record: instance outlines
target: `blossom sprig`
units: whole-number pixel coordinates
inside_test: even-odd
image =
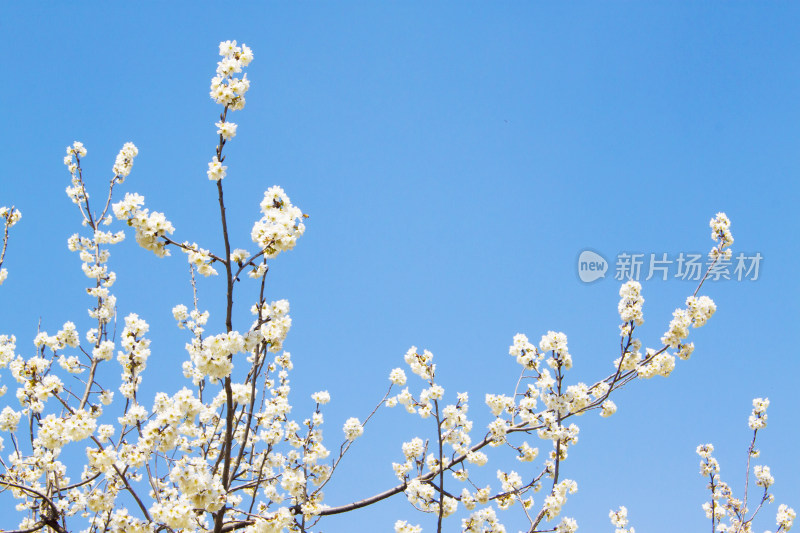
[[[120,243],[125,237],[124,231],[113,232],[100,229],[100,225],[108,225],[113,221],[109,210],[115,186],[122,183],[130,175],[134,159],[138,154],[138,148],[131,142],[125,143],[117,156],[112,169],[113,173],[103,209],[99,214],[91,210],[81,167],[81,160],[88,152],[82,143],[76,142],[66,148],[67,154],[64,161],[71,175],[72,186],[67,188],[67,194],[79,206],[83,219],[83,224],[93,230],[87,235],[73,234],[67,241],[68,250],[78,253],[82,262],[81,267],[86,276],[95,280],[95,285],[87,289],[87,294],[95,300],[95,304],[89,310],[89,315],[97,320],[97,328],[93,328],[87,338],[93,345],[90,370],[90,378],[81,397],[79,409],[84,407],[88,401],[96,366],[102,361],[110,359],[113,345],[108,339],[107,325],[116,317],[116,297],[109,291],[116,280],[116,273],[110,270],[108,266],[110,252],[105,246]],[[60,359],[60,363],[68,372],[78,372],[81,367],[77,364],[76,357]]]
[[[251,85],[245,72],[240,78],[236,76],[253,60],[252,50],[245,45],[238,46],[236,41],[225,41],[220,43],[219,52],[222,59],[217,63],[216,75],[212,78],[210,96],[217,103],[223,105],[224,109],[220,116],[220,121],[215,123],[219,137],[219,142],[216,150],[216,154],[208,165],[207,179],[218,182],[226,177],[227,166],[222,165],[225,158],[222,153],[225,144],[235,136],[237,131],[237,124],[227,120],[227,114],[229,110],[235,111],[243,109],[245,105],[245,94]]]
[[[146,367],[146,362],[150,355],[150,341],[143,336],[149,331],[149,325],[136,314],[132,313],[125,317],[125,327],[122,332],[121,345],[124,351],[119,351],[117,359],[122,368],[122,383],[118,389],[125,398],[134,399],[137,390],[142,380],[142,374]]]
[[[469,434],[474,424],[468,417],[468,394],[457,393],[457,402],[443,407],[439,402],[444,399],[445,389],[435,382],[435,371],[434,356],[429,350],[419,350],[413,345],[404,356],[404,360],[414,374],[418,375],[426,384],[416,398],[406,386],[399,394],[386,399],[387,406],[404,405],[408,412],[432,421],[436,425],[436,443],[423,442],[418,436],[402,444],[404,462],[391,464],[395,474],[404,485],[401,486],[410,504],[420,511],[437,514],[440,526],[442,519],[453,514],[457,509],[460,498],[451,496],[444,491],[445,481],[444,472],[449,470],[455,479],[462,482],[469,481],[469,473],[460,463],[469,458],[484,464],[479,458],[486,455],[472,453],[472,440]],[[390,374],[391,387],[407,385],[407,377],[404,369],[396,368]],[[445,454],[445,445],[452,451]],[[488,441],[481,444],[478,448],[486,445]]]
[[[138,148],[133,143],[129,142],[124,144],[117,156],[112,171],[118,183],[123,183],[126,177],[128,177],[132,169],[134,159],[138,154]]]
[[[551,453],[552,460],[548,461],[541,473],[525,482],[514,472],[499,472],[501,486],[495,494],[488,486],[473,493],[466,488],[450,502],[448,494],[455,491],[443,491],[444,472],[449,471],[456,480],[474,484],[465,466],[469,463],[480,467],[488,463],[488,455],[479,450],[486,446],[509,445],[519,453],[518,460],[525,462],[534,461],[539,451],[525,442],[516,447],[506,440],[507,434],[513,431],[531,431],[542,427],[536,413],[530,420],[515,424],[508,419],[520,410],[511,396],[486,394],[486,403],[498,418],[489,425],[487,436],[475,444],[469,435],[473,425],[467,417],[467,393],[458,393],[458,404],[439,409],[438,401],[445,391],[432,380],[435,372],[432,353],[412,347],[405,355],[406,362],[414,373],[420,376],[430,386],[421,392],[417,400],[406,387],[401,393],[387,401],[387,405],[403,404],[410,413],[418,413],[424,418],[432,418],[437,424],[437,440],[440,444],[437,455],[435,442],[425,441],[417,437],[403,444],[404,462],[392,464],[395,474],[404,484],[404,491],[411,504],[420,511],[439,514],[440,519],[452,513],[459,502],[474,513],[463,522],[464,528],[480,528],[488,523],[480,518],[489,515],[490,506],[475,510],[477,505],[492,502],[504,511],[518,501],[526,513],[533,505],[533,498],[524,496],[527,491],[541,489],[541,479],[547,475],[555,478],[553,492],[536,519],[531,519],[532,526],[545,518],[549,520],[557,517],[558,502],[565,502],[566,494],[575,487],[570,480],[558,480],[556,463],[566,458],[566,448],[577,441],[577,425],[561,428],[555,416],[549,416],[550,429],[543,438],[552,439],[557,453]],[[520,358],[523,366],[533,366],[539,352],[519,334],[509,352]],[[545,344],[553,342],[557,352],[553,357],[561,359],[562,354],[568,354],[565,336],[554,334],[544,338]],[[535,409],[535,398],[539,396],[538,388],[531,386],[535,393],[527,393],[520,402],[528,409]],[[572,518],[564,518],[556,527],[558,531],[574,531],[578,525]],[[406,384],[405,372],[396,368],[390,375],[391,382],[401,386]],[[589,389],[584,385],[569,389],[569,395],[579,401],[580,391]],[[555,380],[540,380],[544,389],[551,393]],[[453,450],[452,454],[443,454],[441,444],[450,444]],[[549,375],[549,369],[542,369],[543,374]],[[537,424],[529,429],[528,424]]]
[[[244,108],[245,102],[245,94],[250,86],[246,73],[240,78],[234,75],[241,73],[243,69],[248,66],[253,59],[253,51],[244,44],[238,46],[236,40],[220,42],[219,55],[223,58],[217,63],[216,75],[212,78],[210,96],[215,102],[233,110],[240,110]]]
[[[711,228],[711,237],[717,244],[711,250],[709,254],[710,258],[715,261],[721,258],[723,260],[730,260],[732,253],[730,246],[733,244],[734,240],[730,231],[730,220],[725,213],[720,212],[710,221],[709,225]]]
[[[125,143],[117,156],[112,169],[113,175],[111,179],[105,205],[101,213],[93,213],[89,204],[89,196],[82,176],[81,159],[87,155],[87,150],[81,142],[75,141],[71,146],[67,146],[64,161],[71,176],[71,186],[66,187],[66,192],[72,201],[79,206],[84,218],[84,224],[89,226],[96,231],[100,223],[111,224],[111,219],[108,210],[115,185],[123,183],[131,172],[134,159],[138,154],[138,148],[131,142]]]
[[[766,410],[770,401],[757,397],[753,402],[753,410],[749,420],[750,428],[754,431],[749,449],[746,470],[747,474],[743,497],[737,499],[728,484],[722,481],[719,476],[720,468],[719,462],[712,456],[714,449],[713,445],[709,444],[698,446],[696,451],[701,458],[700,473],[709,478],[708,487],[711,493],[711,500],[702,505],[706,515],[712,522],[712,526],[716,531],[731,533],[739,531],[752,531],[752,523],[765,504],[774,502],[774,497],[769,491],[775,480],[768,466],[756,465],[753,469],[756,485],[763,489],[757,508],[748,516],[749,485],[751,468],[750,467],[751,458],[760,456],[755,449],[756,438],[759,430],[766,427]],[[777,532],[790,530],[796,515],[793,509],[781,503],[777,512],[776,522],[779,527]],[[721,522],[727,518],[727,524]]]
[[[792,528],[794,519],[796,518],[796,512],[791,508],[784,504],[780,504],[779,507],[776,518],[776,523],[779,527],[776,533],[778,533],[782,531],[787,532]]]
[[[359,418],[351,417],[344,422],[343,429],[345,438],[340,447],[338,454],[328,466],[320,461],[330,456],[330,451],[323,445],[322,432],[319,427],[324,422],[321,406],[330,402],[330,395],[328,391],[319,391],[310,395],[317,407],[311,418],[304,420],[303,425],[309,428],[304,438],[297,433],[298,427],[296,423],[287,423],[287,437],[294,448],[302,449],[302,455],[295,455],[292,459],[294,465],[286,468],[295,472],[289,475],[289,479],[296,479],[296,485],[291,509],[295,512],[301,512],[306,519],[318,520],[320,514],[331,506],[322,503],[324,496],[322,490],[332,477],[338,466],[356,440],[363,435],[365,426],[385,402],[391,390],[391,385],[385,396],[362,422]],[[316,487],[312,489],[308,486],[310,481]]]
[[[16,397],[23,409],[23,414],[40,413],[44,412],[46,402],[64,389],[63,381],[56,375],[50,373],[52,359],[43,357],[38,355],[25,359],[21,356],[17,355],[13,360],[9,361],[8,366],[14,379],[21,385],[16,391]]]
[[[20,211],[13,206],[9,207],[3,206],[0,209],[0,217],[3,221],[3,241],[2,248],[0,251],[0,285],[2,285],[8,274],[7,269],[3,268],[2,267],[4,261],[9,239],[9,229],[15,225],[20,220],[22,215]]]
[[[4,206],[0,208],[0,217],[4,218],[4,223],[5,227],[10,228],[14,226],[21,218],[22,215],[20,211],[13,206],[9,208]]]

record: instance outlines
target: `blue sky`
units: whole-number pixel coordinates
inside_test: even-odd
[[[5,3],[0,14],[6,81],[0,87],[3,117],[0,205],[16,205],[23,213],[6,258],[10,276],[0,290],[0,333],[16,333],[21,351],[31,348],[38,321],[48,332],[73,319],[82,333],[89,326],[80,261],[66,249],[66,237],[79,230],[77,211],[63,192],[70,179],[62,163],[65,146],[78,139],[88,148],[84,174],[100,196],[122,143],[134,141],[140,154],[121,192],[140,192],[151,209],[167,212],[178,238],[220,250],[215,190],[204,174],[216,143],[214,124],[220,109],[207,97],[219,41],[234,38],[255,50],[247,108],[232,115],[240,130],[227,148],[226,199],[235,246],[253,248],[249,234],[264,190],[278,183],[310,218],[296,249],[273,260],[267,282],[270,299],[290,299],[294,324],[285,346],[295,357],[293,386],[297,419],[313,408],[308,393],[327,388],[333,399],[326,413],[331,448],[346,417],[364,417],[385,392],[388,373],[412,344],[433,351],[448,398],[467,390],[476,426],[490,421],[484,393],[512,393],[518,372],[507,348],[518,331],[536,341],[550,329],[567,333],[575,365],[571,380],[591,382],[608,374],[618,351],[617,281],[611,276],[588,285],[577,279],[576,260],[582,249],[595,249],[612,262],[620,251],[676,255],[710,249],[708,221],[719,210],[730,215],[736,253],[763,255],[759,280],[708,283],[703,290],[719,307],[707,326],[691,333],[697,351],[669,377],[631,383],[614,398],[620,411],[608,420],[591,414],[580,419],[581,437],[561,471],[580,486],[563,513],[578,519],[582,531],[611,531],[607,511],[625,504],[636,530],[663,533],[707,527],[700,506],[707,498],[694,447],[713,441],[725,480],[741,490],[752,397],[770,397],[769,426],[760,438],[762,457],[776,476],[776,503],[766,510],[758,528],[772,530],[778,503],[800,506],[797,328],[798,298],[796,251],[800,124],[800,6],[786,2],[512,3],[443,2],[255,3],[188,2],[131,4],[88,2],[75,5]],[[179,388],[186,335],[175,328],[169,309],[192,300],[184,256],[161,260],[138,248],[131,236],[111,250],[121,317],[133,311],[150,321],[154,352],[144,381],[155,388]],[[426,430],[405,412],[386,410],[370,423],[326,493],[332,506],[362,498],[396,483],[390,465],[401,457],[400,444]],[[695,288],[689,281],[643,281],[645,322],[640,337],[646,346],[657,346],[673,312]],[[322,524],[323,532],[387,531],[398,517],[429,527],[433,523],[399,498]],[[225,328],[219,298],[225,281],[217,278],[200,283],[200,304],[212,310],[212,330]],[[253,297],[242,291],[235,327],[246,328]],[[510,532],[524,526],[518,509],[503,518]],[[499,461],[486,467],[491,479]]]

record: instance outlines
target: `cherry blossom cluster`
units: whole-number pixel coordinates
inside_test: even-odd
[[[125,317],[125,326],[123,330],[120,343],[124,351],[118,351],[117,360],[122,368],[120,392],[125,398],[133,399],[142,379],[142,374],[146,367],[146,362],[150,355],[150,341],[143,336],[149,331],[149,325],[136,314],[132,313]],[[98,358],[103,359],[102,354]]]
[[[343,427],[343,431],[347,440],[351,441],[363,435],[364,430],[362,425],[358,418],[352,417],[345,422]]]
[[[181,249],[188,255],[188,261],[197,271],[200,275],[207,276],[218,275],[218,272],[213,268],[212,264],[214,260],[208,250],[201,248],[195,243],[184,242]]]
[[[23,413],[27,415],[31,413],[42,413],[48,400],[64,389],[63,381],[57,375],[50,373],[53,359],[44,357],[45,346],[41,345],[41,355],[32,356],[28,360],[19,355],[7,363],[13,377],[20,385],[16,390],[16,397],[23,409]]]
[[[406,486],[405,493],[410,504],[420,511],[428,513],[438,513],[440,508],[439,500],[437,498],[437,492],[431,484],[421,482],[419,479],[413,479]],[[445,495],[438,495],[442,500],[441,506],[443,517],[447,517],[455,513],[458,503],[456,499]]]
[[[766,427],[768,417],[766,411],[769,405],[769,400],[767,399],[757,398],[753,400],[753,409],[749,419],[749,427],[754,430],[763,429]]]
[[[118,220],[125,220],[128,225],[134,228],[136,241],[141,247],[154,253],[160,257],[169,256],[170,252],[166,247],[165,235],[174,233],[175,227],[168,221],[163,213],[157,212],[150,213],[148,208],[142,208],[145,198],[135,193],[127,193],[121,202],[113,204],[113,211]]]
[[[633,324],[640,327],[644,322],[642,308],[644,302],[644,298],[641,294],[641,283],[631,280],[622,285],[619,291],[620,301],[618,305],[618,311],[623,322],[623,325]],[[624,331],[624,335],[628,335],[629,331]]]
[[[263,252],[266,258],[275,258],[280,252],[291,250],[295,246],[297,239],[305,232],[305,226],[302,221],[303,217],[302,211],[293,205],[283,189],[277,186],[273,186],[266,191],[260,206],[263,217],[257,221],[252,228],[251,237]]]
[[[258,331],[261,337],[266,344],[270,352],[276,353],[280,351],[291,327],[292,321],[290,314],[289,316],[290,305],[287,300],[280,300],[269,303],[263,302],[261,306],[255,305],[251,308],[251,313],[259,317],[251,326],[251,331]]]
[[[117,156],[112,170],[116,178],[117,182],[122,183],[126,177],[128,177],[132,169],[134,159],[138,154],[138,148],[132,143],[128,141],[123,147]]]
[[[568,494],[574,494],[577,490],[577,483],[572,480],[566,479],[557,483],[553,489],[552,493],[545,498],[544,509],[545,516],[550,519],[551,519],[559,515],[564,504],[566,503]]]
[[[251,49],[245,45],[237,46],[237,42],[228,40],[220,43],[219,54],[222,58],[217,64],[216,75],[212,78],[210,96],[215,102],[233,110],[240,110],[244,108],[245,102],[245,94],[251,85],[245,72],[241,78],[236,77],[253,59],[253,54]]]
[[[688,359],[694,350],[694,344],[682,342],[688,337],[690,325],[696,328],[703,326],[716,310],[716,305],[708,296],[689,296],[686,301],[687,309],[676,309],[673,313],[673,318],[670,323],[669,330],[661,337],[661,342],[668,347],[677,349],[677,356],[684,360]],[[665,352],[655,355],[656,362],[641,376],[646,377],[657,374],[668,375],[674,367],[674,358]]]
[[[245,351],[245,339],[239,332],[233,331],[205,337],[202,341],[196,337],[191,344],[187,344],[186,348],[190,355],[195,369],[203,376],[209,377],[213,382],[229,376],[233,369],[232,355]]]
[[[542,336],[539,345],[540,352],[550,352],[551,356],[546,361],[549,366],[554,369],[561,367],[567,370],[572,367],[572,359],[567,347],[567,336],[563,333],[559,332],[549,331],[547,335]]]

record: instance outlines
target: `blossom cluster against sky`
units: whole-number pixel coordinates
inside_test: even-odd
[[[800,467],[795,450],[800,428],[796,334],[799,298],[796,248],[800,128],[799,7],[785,3],[575,3],[570,4],[464,3],[234,4],[193,2],[132,6],[86,2],[77,6],[6,4],[0,10],[7,79],[0,92],[4,118],[0,205],[14,205],[23,212],[7,256],[8,277],[0,292],[1,332],[32,340],[40,319],[45,330],[85,319],[85,276],[65,243],[80,221],[63,189],[70,183],[62,162],[64,147],[79,139],[88,149],[84,176],[102,194],[119,147],[131,140],[140,152],[124,190],[143,194],[153,209],[166,212],[181,238],[220,248],[214,189],[206,174],[217,139],[218,108],[207,94],[220,40],[237,39],[255,50],[247,107],[236,116],[237,136],[229,147],[225,183],[231,229],[247,247],[264,190],[279,184],[310,218],[296,248],[273,261],[268,279],[270,298],[290,300],[293,322],[285,347],[293,353],[296,406],[318,389],[330,391],[327,416],[333,429],[351,417],[364,418],[388,387],[388,375],[412,344],[433,351],[446,393],[470,392],[471,412],[489,414],[482,396],[513,391],[518,370],[507,350],[517,332],[536,339],[553,329],[568,334],[575,382],[605,377],[618,353],[618,282],[612,274],[618,254],[688,254],[710,249],[708,221],[720,210],[730,216],[734,253],[762,256],[758,280],[708,282],[703,290],[718,306],[705,328],[692,333],[696,351],[668,377],[632,383],[614,399],[619,411],[609,418],[587,415],[564,467],[580,487],[563,512],[589,531],[609,530],[608,511],[625,504],[636,530],[670,533],[677,522],[694,531],[707,524],[699,505],[708,499],[694,448],[709,441],[730,482],[741,489],[752,398],[770,397],[769,424],[761,438],[762,460],[771,467],[779,502],[800,503]],[[112,253],[121,316],[135,311],[151,323],[153,348],[148,387],[176,390],[186,340],[174,326],[170,309],[192,301],[185,258],[158,259],[138,248],[130,237]],[[364,497],[394,484],[391,462],[401,457],[400,443],[422,433],[423,424],[399,410],[379,412],[352,449],[341,478],[326,490],[330,505]],[[641,280],[645,300],[641,341],[654,347],[696,284],[672,277]],[[325,532],[350,531],[353,519],[387,531],[396,518],[426,524],[402,498],[330,522]],[[586,284],[578,278],[577,259],[588,248],[611,262],[609,276]],[[200,297],[221,329],[220,278],[200,282]],[[774,528],[774,505],[760,529]],[[248,302],[243,301],[239,321],[247,321]]]

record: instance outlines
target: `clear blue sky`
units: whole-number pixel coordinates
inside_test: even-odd
[[[691,332],[697,351],[667,379],[634,382],[614,398],[620,411],[608,420],[594,414],[578,419],[583,432],[561,471],[580,485],[562,514],[577,518],[583,532],[612,531],[607,511],[625,504],[637,532],[662,533],[707,529],[700,506],[707,498],[695,446],[713,441],[725,480],[741,490],[752,397],[770,397],[769,426],[761,437],[762,461],[773,469],[776,499],[757,527],[772,530],[778,502],[800,507],[798,348],[797,207],[800,169],[800,6],[791,2],[727,2],[578,2],[120,3],[5,3],[0,9],[3,61],[0,205],[14,204],[24,212],[8,253],[9,278],[0,290],[0,333],[16,333],[21,351],[30,350],[38,321],[51,333],[68,319],[89,328],[80,261],[66,250],[66,238],[79,229],[77,212],[64,193],[70,177],[62,163],[65,145],[80,139],[88,149],[84,174],[100,196],[122,143],[132,140],[141,152],[122,191],[137,191],[176,225],[176,238],[220,250],[215,190],[204,174],[216,143],[214,123],[220,109],[207,97],[219,41],[234,38],[255,50],[247,108],[232,117],[240,131],[227,150],[226,196],[235,246],[254,248],[249,236],[263,190],[278,183],[310,218],[296,249],[273,261],[268,279],[269,297],[290,299],[294,324],[285,347],[294,355],[294,415],[300,420],[313,408],[308,393],[329,389],[327,444],[334,447],[347,416],[364,417],[385,392],[388,373],[412,344],[433,351],[448,398],[468,390],[476,426],[490,421],[484,393],[512,393],[519,370],[506,350],[518,331],[537,341],[548,329],[567,333],[575,364],[572,380],[591,382],[607,375],[618,352],[617,282],[611,277],[586,285],[577,278],[576,258],[587,247],[612,260],[619,251],[676,255],[710,249],[708,220],[719,210],[731,217],[735,251],[764,256],[758,281],[707,283],[703,292],[717,301],[718,311],[705,328]],[[137,247],[132,236],[111,250],[120,315],[137,312],[151,323],[153,352],[145,384],[175,390],[187,336],[175,328],[169,309],[191,299],[185,256],[160,260]],[[399,410],[378,414],[327,491],[329,505],[343,504],[396,484],[390,462],[400,460],[400,442],[422,434],[423,425]],[[674,308],[681,306],[695,285],[675,279],[643,281],[645,322],[640,337],[646,346],[657,346]],[[430,527],[432,522],[400,498],[322,524],[325,532],[388,531],[397,517]],[[212,309],[212,332],[225,328],[217,298],[224,279],[201,282],[201,306]],[[251,298],[241,292],[237,328],[247,328]],[[518,507],[503,518],[510,532],[523,525]],[[487,465],[490,479],[500,463]]]

